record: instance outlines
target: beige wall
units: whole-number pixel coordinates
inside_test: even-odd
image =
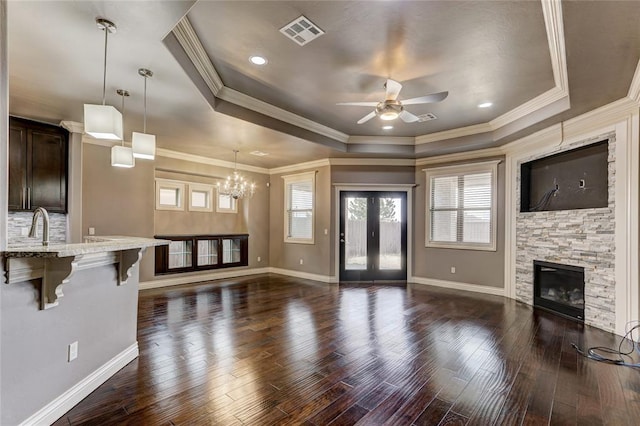
[[[425,225],[426,175],[422,170],[427,167],[416,167],[415,178],[418,185],[415,191],[413,241],[414,247],[413,276],[494,287],[504,288],[504,262],[505,244],[504,240],[505,214],[505,164],[503,160],[498,166],[497,217],[497,248],[496,252],[490,251],[462,250],[431,248],[425,248]],[[456,269],[456,274],[450,273],[453,265]],[[451,165],[449,164],[438,164],[438,166]],[[490,159],[481,159],[485,161]]]
[[[153,161],[137,161],[135,167],[130,169],[125,168],[111,167],[110,148],[91,144],[84,144],[83,148],[82,189],[82,233],[87,236],[89,227],[94,227],[96,235],[120,235],[146,237],[153,237],[154,184],[153,171]],[[140,268],[142,281],[150,279],[153,273],[153,250],[147,250],[143,257]]]
[[[327,276],[331,275],[330,267],[332,258],[331,233],[331,197],[330,166],[324,166],[312,169],[300,170],[291,173],[272,175],[270,181],[270,245],[270,266],[295,271]],[[315,210],[314,244],[284,243],[284,183],[283,176],[307,172],[316,171]],[[300,266],[300,259],[303,259],[304,264]]]
[[[264,174],[241,171],[242,175],[256,184],[256,191],[253,197],[246,199],[238,200],[238,213],[220,213],[216,212],[214,200],[213,212],[200,212],[156,210],[154,214],[155,235],[233,234],[238,233],[249,233],[249,267],[253,268],[269,266],[269,189],[267,185],[270,176]],[[155,163],[156,170],[155,175],[159,178],[188,182],[210,184],[214,185],[234,171],[232,169],[216,166],[161,157],[157,157]],[[259,263],[257,257],[261,258]]]
[[[138,160],[135,167],[131,169],[115,168],[110,165],[110,148],[84,143],[83,158],[83,233],[87,233],[89,227],[94,227],[97,235],[124,235],[150,237],[157,235],[177,235],[249,233],[249,268],[269,266],[269,201],[268,176],[256,173],[242,173],[257,184],[258,188],[253,198],[239,202],[238,214],[223,213],[155,211],[155,176],[188,182],[213,183],[219,178],[226,177],[233,170],[209,165],[160,157],[153,161]],[[164,276],[155,277],[155,262],[154,249],[145,251],[140,268],[140,282],[171,277]],[[257,261],[258,255],[262,261]],[[196,276],[202,273],[190,274]]]

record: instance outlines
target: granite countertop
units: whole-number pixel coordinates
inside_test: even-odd
[[[134,237],[122,236],[87,236],[84,243],[64,244],[52,244],[48,246],[37,245],[13,247],[7,248],[3,253],[5,257],[67,257],[85,254],[107,252],[149,247],[169,244],[171,241],[149,238]]]

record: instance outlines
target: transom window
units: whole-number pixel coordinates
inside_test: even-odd
[[[222,194],[218,192],[217,197],[217,206],[216,211],[220,213],[237,213],[237,199],[235,199],[230,195],[226,194]]]
[[[283,176],[285,193],[285,215],[284,220],[285,224],[284,229],[285,229],[284,242],[314,244],[314,210],[315,188],[315,172],[309,172],[300,174],[288,176]]]
[[[425,169],[427,185],[426,237],[424,246],[435,247],[484,250],[496,250],[496,201],[497,161],[492,161],[462,166],[453,166],[429,169]]]

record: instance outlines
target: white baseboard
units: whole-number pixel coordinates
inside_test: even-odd
[[[487,294],[500,296],[504,296],[505,292],[504,288],[500,288],[487,286],[457,282],[427,278],[417,277],[409,277],[408,282],[425,285],[428,285],[446,288]]]
[[[195,283],[213,280],[239,277],[260,274],[269,273],[271,268],[266,267],[264,268],[234,269],[211,272],[196,275],[180,276],[169,278],[140,282],[139,289],[143,290],[166,287],[187,284]]]
[[[334,283],[338,281],[332,276],[316,274],[298,271],[278,268],[270,267],[268,272],[299,278],[306,279],[328,283]]]
[[[138,343],[136,342],[89,375],[41,409],[22,422],[21,426],[31,425],[35,426],[48,425],[53,423],[117,372],[138,356],[139,352],[138,347]]]

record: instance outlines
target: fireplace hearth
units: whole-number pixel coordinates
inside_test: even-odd
[[[542,308],[579,321],[584,322],[584,268],[575,266],[539,261],[534,261],[534,306]]]

